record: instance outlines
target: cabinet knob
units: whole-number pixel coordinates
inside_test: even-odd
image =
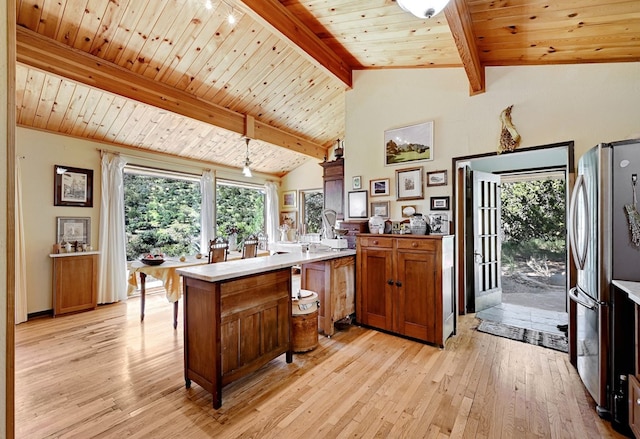
[[[395,284],[397,287],[402,287],[402,282],[398,281],[396,281]]]
[[[412,242],[411,245],[414,249],[415,248],[419,246],[418,245],[416,242]]]
[[[393,285],[394,283],[393,279],[390,279],[387,281],[388,285]]]
[[[380,244],[379,243],[379,241],[377,240],[373,240],[373,244],[376,245]]]

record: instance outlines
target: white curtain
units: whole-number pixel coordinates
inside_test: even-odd
[[[22,180],[20,162],[20,158],[17,158],[15,170],[16,174],[15,189],[15,241],[16,246],[15,259],[15,324],[27,321],[28,314],[27,295],[26,254],[23,217]]]
[[[268,236],[269,242],[276,242],[279,238],[279,233],[278,229],[279,225],[279,220],[278,187],[276,183],[272,182],[265,182],[266,200],[266,232]]]
[[[208,252],[209,241],[215,238],[215,227],[214,223],[215,211],[215,175],[213,171],[209,170],[205,170],[202,175],[200,180],[201,196],[201,231],[200,252],[204,254]]]
[[[127,299],[127,278],[124,203],[123,171],[126,161],[123,157],[112,153],[102,153],[102,176],[99,248],[100,256],[98,287],[98,303],[110,303]]]

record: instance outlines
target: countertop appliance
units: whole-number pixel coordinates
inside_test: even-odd
[[[598,144],[582,156],[578,164],[578,173],[571,198],[569,228],[571,250],[577,269],[577,285],[569,291],[569,298],[577,303],[576,326],[576,343],[577,369],[583,382],[595,401],[598,413],[607,419],[611,413],[612,397],[616,384],[612,364],[615,354],[612,350],[611,332],[613,313],[611,286],[612,280],[640,281],[640,248],[634,244],[626,207],[633,205],[637,181],[640,171],[640,139]]]

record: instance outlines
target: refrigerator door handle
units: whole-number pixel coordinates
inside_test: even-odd
[[[575,262],[579,270],[583,270],[585,266],[586,262],[588,246],[588,239],[581,239],[582,248],[578,248],[578,239],[577,235],[578,231],[578,203],[580,195],[584,204],[584,208],[581,213],[584,217],[584,223],[587,227],[589,223],[589,212],[586,182],[583,175],[578,175],[571,197],[570,206],[569,236],[571,251]],[[588,233],[586,230],[582,233]]]
[[[591,310],[596,310],[598,307],[598,303],[593,301],[589,297],[585,297],[586,300],[582,300],[579,295],[577,286],[570,289],[569,294],[570,299],[583,306]]]

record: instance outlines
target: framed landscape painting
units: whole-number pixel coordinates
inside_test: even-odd
[[[385,153],[384,166],[424,161],[430,161],[434,159],[433,150],[433,121],[430,121],[397,129],[386,130],[384,134]]]

